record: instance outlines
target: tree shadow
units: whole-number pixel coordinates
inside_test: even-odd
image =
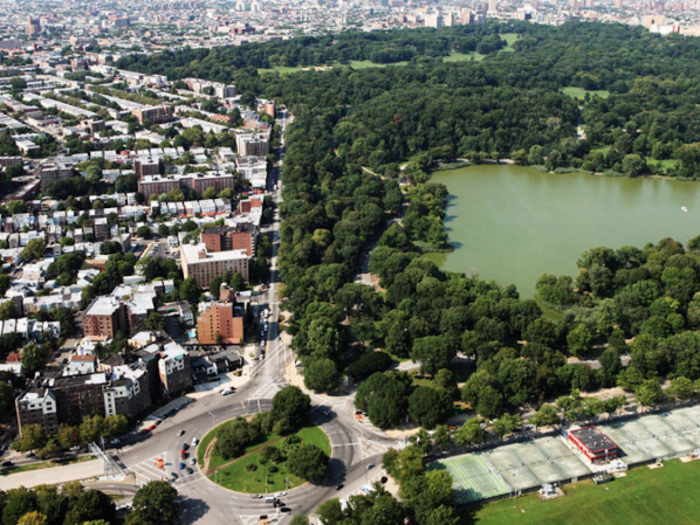
[[[180,511],[179,519],[181,523],[194,523],[206,515],[211,509],[209,505],[204,500],[193,498],[185,498],[179,503]]]

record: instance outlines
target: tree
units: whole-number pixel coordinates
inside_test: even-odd
[[[104,519],[109,522],[113,520],[116,514],[115,505],[111,498],[102,492],[97,490],[88,490],[81,495],[73,507],[67,514],[63,525],[82,525],[85,521]]]
[[[311,390],[322,392],[329,392],[336,388],[338,376],[338,371],[334,362],[331,359],[324,358],[313,360],[304,371],[304,385]]]
[[[20,519],[27,514],[33,512],[37,511],[37,505],[35,493],[21,487],[19,493],[9,499],[9,501],[2,512],[2,517],[3,525],[17,525]]]
[[[81,442],[86,443],[90,443],[98,441],[100,437],[104,435],[104,418],[100,415],[95,415],[91,417],[89,416],[85,417],[79,428]]]
[[[151,229],[147,226],[143,226],[139,227],[136,232],[136,235],[144,239],[149,239],[152,237],[152,233]]]
[[[543,405],[530,420],[530,423],[534,425],[536,430],[538,427],[549,426],[554,425],[560,423],[560,418],[555,407],[551,405]]]
[[[522,425],[522,419],[519,414],[513,415],[509,414],[505,414],[494,422],[493,429],[495,434],[502,440],[504,436],[512,433],[519,429]]]
[[[408,412],[413,422],[423,427],[430,429],[434,428],[437,424],[445,421],[452,413],[452,401],[448,393],[441,389],[435,389],[430,387],[418,386],[408,399]]]
[[[335,524],[340,524],[344,519],[344,514],[338,498],[333,498],[324,502],[317,507],[315,513],[321,522],[328,525]],[[305,521],[299,525],[308,525],[308,520],[303,520]]]
[[[161,481],[151,481],[139,489],[136,493],[133,500],[133,512],[127,521],[128,524],[141,525],[153,524],[172,525],[176,525],[178,522],[179,509],[176,502],[178,495],[177,490],[168,483]]]
[[[148,316],[145,321],[145,325],[148,330],[161,331],[165,330],[166,325],[164,317],[156,311],[152,311]]]
[[[117,414],[106,417],[103,423],[104,432],[105,436],[110,438],[124,434],[129,430],[129,424],[127,418],[121,414]]]
[[[18,317],[18,313],[17,308],[13,300],[3,302],[0,306],[0,320],[6,320],[16,318]]]
[[[275,422],[275,433],[286,435],[290,434],[302,427],[309,421],[310,407],[310,397],[302,392],[297,386],[288,386],[275,394],[272,400],[272,417]]]
[[[301,478],[314,483],[320,483],[325,476],[328,467],[329,459],[325,452],[315,445],[311,444],[306,444],[294,448],[289,452],[286,464],[291,473]]]
[[[481,389],[475,409],[478,414],[488,419],[491,419],[499,416],[503,413],[504,407],[504,399],[502,394],[492,386],[486,385]]]
[[[18,443],[19,443],[18,449],[21,451],[29,451],[43,448],[47,441],[47,438],[40,424],[32,424],[23,426]]]
[[[456,350],[454,342],[448,336],[431,336],[418,339],[414,342],[413,350],[410,357],[413,361],[421,363],[421,372],[429,374],[433,376],[440,370],[447,367],[456,354]]]
[[[635,388],[635,400],[643,407],[649,407],[664,400],[664,394],[658,381],[654,379],[648,379]]]
[[[58,431],[58,440],[61,446],[68,449],[79,443],[79,437],[80,439],[78,428],[69,425],[65,423],[60,423]]]
[[[467,420],[457,431],[454,436],[455,442],[458,446],[463,446],[467,447],[478,446],[485,442],[486,436],[484,429],[482,427],[483,420],[477,417]]]
[[[452,439],[447,425],[439,425],[435,428],[435,432],[433,437],[437,446],[444,451],[449,449],[452,445]]]
[[[453,507],[445,505],[441,505],[428,512],[425,522],[425,525],[459,525],[460,520]]]
[[[191,303],[195,303],[198,301],[201,294],[201,291],[196,281],[193,277],[186,277],[181,284],[179,290],[180,299]]]
[[[46,249],[46,242],[40,238],[36,238],[29,241],[21,253],[21,256],[24,260],[31,261],[39,259],[43,259]]]
[[[570,353],[574,356],[580,357],[583,356],[591,350],[593,341],[593,337],[589,329],[584,324],[579,324],[572,330],[571,330],[567,336],[567,345]]]
[[[38,452],[38,456],[42,459],[49,459],[57,457],[60,455],[61,451],[59,447],[55,442],[49,442]]]
[[[666,392],[669,398],[680,401],[686,400],[693,396],[695,392],[695,389],[692,381],[686,377],[680,376],[672,380],[670,385]]]
[[[46,516],[38,511],[33,511],[28,513],[23,516],[18,520],[17,525],[48,525],[48,521]]]

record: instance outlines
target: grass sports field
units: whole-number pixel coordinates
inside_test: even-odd
[[[697,488],[700,484],[700,462],[683,463],[679,460],[666,462],[664,468],[652,469],[644,466],[628,472],[626,476],[596,487],[590,480],[573,485],[563,486],[566,497],[540,502],[535,493],[516,499],[506,499],[466,508],[462,512],[463,523],[476,523],[480,525],[503,524],[537,524],[616,525],[626,523],[657,525],[666,524],[696,524],[700,522],[700,500],[697,496]]]

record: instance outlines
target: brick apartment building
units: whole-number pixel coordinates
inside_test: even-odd
[[[122,331],[126,335],[128,335],[129,328],[126,305],[115,298],[110,296],[99,296],[93,300],[83,315],[83,330],[85,336],[105,336],[111,338],[115,338],[118,331]]]
[[[254,225],[250,224],[244,224],[234,228],[221,226],[205,228],[201,234],[201,240],[210,252],[217,252],[233,250],[246,250],[247,256],[252,257],[255,253],[255,240],[257,231]]]
[[[73,164],[46,164],[41,167],[40,177],[42,186],[56,180],[73,177],[75,172]]]
[[[144,194],[147,201],[151,194],[160,194],[165,193],[182,188],[190,188],[201,194],[205,190],[209,188],[214,188],[218,193],[227,188],[234,188],[235,184],[235,179],[232,173],[213,172],[170,175],[165,176],[157,175],[145,175],[139,178],[138,185],[138,191]]]
[[[41,388],[31,388],[18,397],[15,402],[19,428],[29,424],[41,424],[46,433],[57,433],[59,423],[80,424],[87,415],[99,414],[105,417],[113,415],[121,414],[131,419],[151,406],[151,392],[148,372],[143,364],[139,362],[131,366],[115,367],[110,374],[104,372],[47,379]]]
[[[149,175],[158,175],[164,173],[164,163],[163,159],[136,159],[133,164],[134,170],[139,178]]]
[[[197,335],[199,344],[203,345],[226,344],[239,344],[243,343],[244,337],[244,318],[236,312],[236,308],[233,303],[213,303],[210,307],[200,314],[197,320]]]
[[[208,253],[205,243],[189,244],[180,246],[182,270],[185,278],[192,276],[200,288],[208,288],[212,278],[222,276],[227,273],[240,273],[245,281],[249,281],[249,258],[246,250],[234,250]]]
[[[136,117],[140,124],[143,124],[145,120],[149,120],[152,124],[162,124],[171,121],[173,117],[173,106],[161,105],[159,106],[148,106],[141,108],[132,110],[130,113]]]

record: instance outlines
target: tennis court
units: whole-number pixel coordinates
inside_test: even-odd
[[[456,503],[462,504],[505,494],[514,494],[527,489],[537,488],[546,483],[567,482],[592,473],[592,469],[587,459],[573,448],[563,436],[540,438],[526,443],[506,445],[484,452],[460,456],[432,463],[429,468],[447,469],[455,479]],[[700,447],[700,405],[675,410],[669,413],[648,415],[638,419],[625,422],[596,426],[619,447],[621,460],[629,466],[654,459],[668,459],[690,454]]]
[[[491,473],[488,466],[479,454],[470,454],[433,463],[428,467],[435,469],[446,468],[455,479],[455,502],[459,504],[468,503],[510,492],[499,479]]]
[[[622,452],[620,457],[627,465],[645,461],[677,457],[692,453],[695,449],[700,448],[700,407],[694,406],[671,411],[667,413],[650,415],[632,421],[599,426],[602,432],[615,442]]]

